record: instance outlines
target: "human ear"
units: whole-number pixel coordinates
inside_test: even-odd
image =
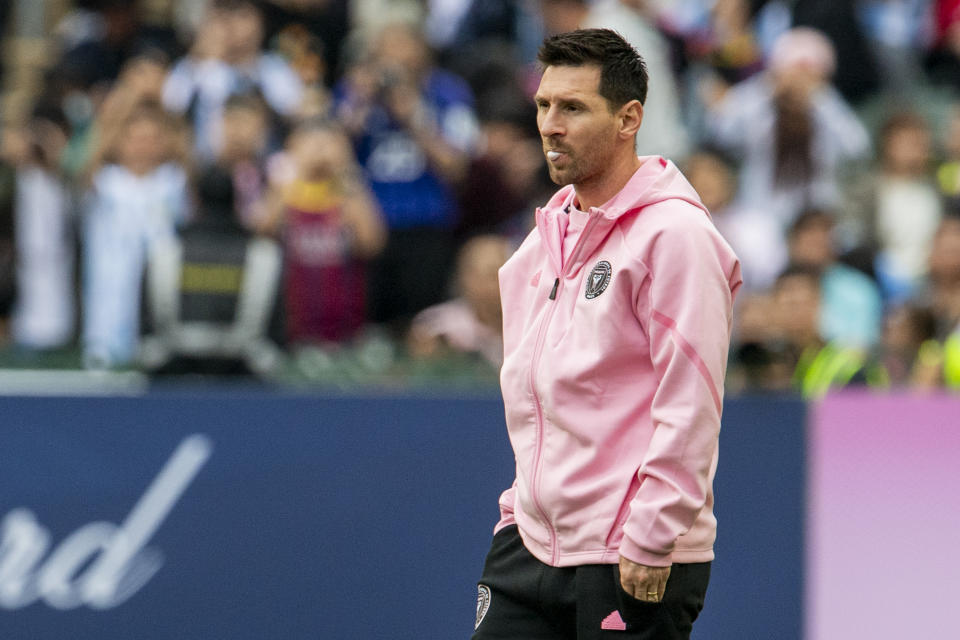
[[[643,119],[643,105],[637,100],[632,100],[622,106],[619,113],[619,132],[620,136],[626,139],[633,138],[636,134],[640,127]]]

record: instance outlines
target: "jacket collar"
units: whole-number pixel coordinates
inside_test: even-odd
[[[622,189],[603,205],[589,208],[589,220],[578,242],[579,248],[575,249],[572,262],[566,265],[562,264],[562,247],[567,225],[567,217],[559,215],[563,211],[568,212],[573,207],[576,194],[573,185],[568,185],[560,189],[543,208],[537,208],[536,221],[544,246],[557,275],[574,274],[605,240],[620,217],[654,203],[669,199],[684,200],[706,212],[699,198],[673,163],[659,156],[642,157],[641,165]]]

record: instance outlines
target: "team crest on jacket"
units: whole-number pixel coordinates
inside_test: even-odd
[[[481,584],[478,587],[477,607],[476,614],[475,630],[479,627],[489,609],[491,602],[491,593],[490,588],[485,585]]]
[[[610,281],[612,273],[612,268],[609,262],[602,260],[595,265],[588,276],[585,294],[586,299],[593,299],[600,295],[607,287]]]

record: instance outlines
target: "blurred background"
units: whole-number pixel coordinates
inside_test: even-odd
[[[945,472],[959,447],[955,426],[960,386],[960,0],[4,0],[0,7],[0,468],[0,627],[7,637],[112,637],[443,638],[468,636],[474,587],[496,513],[496,497],[513,476],[496,384],[502,355],[497,270],[533,226],[533,210],[552,194],[535,125],[536,50],[544,36],[581,27],[614,27],[644,55],[652,79],[637,153],[668,156],[684,171],[742,261],[745,282],[735,309],[717,503],[727,567],[718,563],[700,638],[948,637],[936,615],[950,605],[903,591],[911,567],[925,567],[929,590],[960,561],[932,531],[957,531],[960,506]],[[396,579],[366,585],[383,560],[328,543],[352,539],[372,550],[397,539],[414,554],[383,547]],[[389,631],[366,619],[376,602],[389,603]],[[914,614],[876,613],[878,600]],[[335,617],[313,598],[317,593],[344,613]],[[67,623],[49,609],[76,610]],[[246,562],[244,579],[225,578]],[[269,568],[272,552],[287,572]]]

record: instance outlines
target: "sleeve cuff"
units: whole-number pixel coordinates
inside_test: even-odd
[[[516,524],[515,518],[512,513],[502,516],[500,521],[496,525],[494,528],[493,533],[495,535],[501,530],[509,526]]]
[[[645,566],[656,567],[668,567],[672,565],[672,553],[661,554],[649,551],[638,546],[625,535],[621,542],[619,550],[621,555],[631,561]]]

